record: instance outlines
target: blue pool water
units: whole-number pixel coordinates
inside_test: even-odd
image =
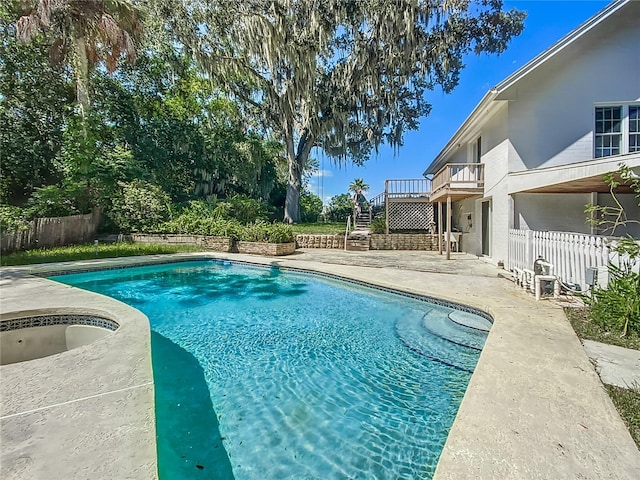
[[[394,479],[431,478],[448,433],[485,340],[490,323],[482,317],[398,295],[318,276],[216,261],[201,261],[51,277],[57,281],[114,297],[143,311],[150,319],[155,390],[159,472],[162,479]]]

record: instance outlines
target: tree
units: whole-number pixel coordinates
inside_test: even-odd
[[[203,2],[199,0],[183,0],[169,4],[156,0],[155,10],[167,18],[179,41],[189,49],[212,77],[220,79],[234,95],[259,112],[265,126],[278,134],[285,143],[288,162],[288,176],[285,221],[294,222],[300,219],[299,204],[302,172],[312,148],[319,147],[334,161],[361,164],[384,142],[399,148],[405,131],[417,129],[419,117],[429,114],[430,106],[424,98],[425,91],[438,85],[447,93],[457,85],[465,53],[501,53],[512,37],[522,31],[524,14],[516,11],[503,12],[501,0],[484,0],[472,3],[467,0],[433,1],[327,0],[320,2],[305,0],[230,0],[223,2]]]
[[[63,134],[73,97],[73,88],[65,75],[47,65],[48,48],[39,40],[28,46],[18,43],[15,38],[15,26],[9,19],[9,14],[0,7],[0,158],[2,173],[0,177],[0,201],[23,205],[34,189],[55,181],[58,177],[55,158],[61,147]]]
[[[241,194],[268,201],[277,181],[276,165],[282,156],[282,145],[248,129],[241,110],[236,102],[226,97],[224,93],[196,70],[191,57],[169,46],[158,49],[147,46],[134,66],[125,65],[112,76],[94,72],[93,83],[100,94],[94,101],[91,111],[99,113],[106,123],[113,125],[114,134],[127,144],[146,171],[145,179],[162,187],[176,201],[225,197]]]
[[[322,212],[323,204],[321,199],[316,195],[306,190],[303,190],[300,196],[301,220],[303,222],[316,222]]]
[[[13,2],[21,4],[17,7],[20,15],[16,23],[16,33],[18,40],[29,44],[35,37],[44,36],[50,46],[49,55],[52,65],[69,64],[74,72],[77,101],[83,112],[89,108],[89,93],[88,82],[90,69],[103,59],[108,71],[113,73],[120,57],[124,54],[130,62],[135,61],[135,41],[142,33],[142,10],[129,1],[123,0],[37,0],[37,3]]]
[[[348,187],[348,191],[358,194],[363,193],[369,190],[370,186],[363,182],[365,181],[361,178],[356,178]]]
[[[329,216],[332,221],[344,222],[352,213],[354,208],[354,203],[353,198],[347,193],[338,195],[332,197],[328,206]]]

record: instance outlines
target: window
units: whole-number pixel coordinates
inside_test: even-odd
[[[477,137],[476,141],[468,143],[468,163],[481,163],[482,152],[481,149],[482,148],[481,137]]]
[[[640,152],[640,106],[629,106],[629,152]]]
[[[594,154],[596,158],[640,151],[640,105],[618,105],[614,106],[601,106],[595,107],[595,121]]]

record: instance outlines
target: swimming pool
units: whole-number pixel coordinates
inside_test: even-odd
[[[141,310],[151,319],[159,468],[161,478],[265,479],[270,478],[431,478],[433,472],[491,323],[484,318],[426,302],[320,276],[217,261],[202,261],[51,277],[57,281],[112,296]]]

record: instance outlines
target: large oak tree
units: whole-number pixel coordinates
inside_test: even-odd
[[[217,1],[183,0],[172,2],[149,0],[155,3],[153,9],[167,18],[176,37],[199,61],[209,74],[227,86],[234,95],[256,109],[267,127],[285,142],[288,161],[288,181],[284,220],[294,223],[300,219],[299,202],[302,173],[313,147],[320,147],[333,161],[363,163],[382,142],[399,148],[406,130],[417,129],[419,119],[431,111],[424,92],[439,86],[447,93],[457,85],[465,53],[501,53],[509,41],[523,29],[524,13],[516,11],[503,12],[501,0],[315,0],[221,0]]]

